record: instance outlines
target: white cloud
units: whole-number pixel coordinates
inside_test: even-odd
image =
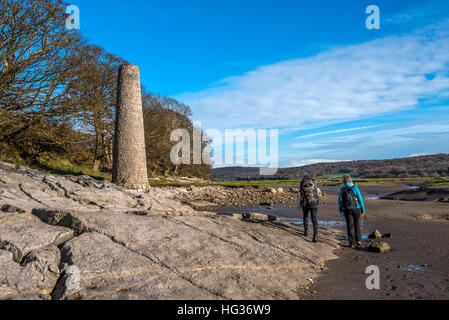
[[[442,1],[433,1],[425,4],[419,7],[413,8],[401,13],[387,15],[383,17],[382,22],[383,25],[400,25],[398,24],[407,25],[414,23],[425,24],[434,23],[437,21],[441,21],[448,17],[449,9],[449,3]]]
[[[449,136],[449,123],[445,122],[433,122],[424,124],[415,124],[407,126],[397,126],[399,127],[360,133],[353,133],[341,136],[334,136],[292,144],[290,147],[305,151],[308,150],[314,154],[328,153],[352,148],[360,150],[360,147],[371,149],[376,151],[382,146],[394,144],[398,145],[409,142],[420,142],[420,140],[431,139],[435,136],[441,136],[439,135]]]
[[[311,134],[304,135],[296,137],[295,139],[301,139],[314,137],[318,136],[334,134],[339,133],[349,132],[353,131],[357,131],[374,128],[382,126],[380,125],[376,125],[374,126],[368,126],[351,128],[343,129],[328,131],[319,132]]]
[[[287,166],[288,167],[299,167],[303,166],[308,165],[319,163],[320,163],[341,162],[345,160],[339,160],[321,159],[308,159],[306,160],[291,160]]]
[[[338,47],[313,57],[286,61],[260,67],[241,76],[224,79],[219,87],[196,93],[185,94],[178,98],[191,105],[195,116],[202,119],[204,125],[209,128],[241,128],[245,127],[266,128],[283,128],[296,127],[316,122],[324,123],[364,118],[375,115],[414,108],[418,105],[420,100],[448,94],[449,82],[448,74],[449,64],[449,19],[444,22],[428,27],[413,34],[399,37],[393,36],[357,45]]]
[[[425,153],[414,153],[412,154],[411,154],[407,157],[416,157],[428,155]]]

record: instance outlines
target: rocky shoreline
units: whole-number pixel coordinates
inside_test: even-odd
[[[299,188],[293,187],[284,188],[264,187],[246,187],[234,188],[219,186],[214,186],[198,187],[192,186],[175,195],[176,199],[199,210],[212,209],[215,207],[245,207],[249,206],[270,208],[275,206],[280,207],[291,207],[298,206],[299,200]]]

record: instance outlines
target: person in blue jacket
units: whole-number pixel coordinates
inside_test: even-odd
[[[360,221],[361,217],[365,216],[366,211],[361,193],[357,186],[353,182],[352,178],[349,176],[344,176],[343,181],[344,185],[341,187],[338,199],[339,208],[339,212],[344,215],[346,221],[347,227],[348,237],[351,248],[360,247],[362,244],[361,240]]]

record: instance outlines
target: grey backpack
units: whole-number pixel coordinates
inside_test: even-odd
[[[313,182],[312,180],[307,180],[302,184],[301,189],[301,204],[302,206],[307,208],[311,208],[319,206],[319,199],[318,190],[316,186]]]

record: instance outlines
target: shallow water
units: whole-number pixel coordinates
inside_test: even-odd
[[[345,223],[341,221],[333,221],[323,220],[319,220],[317,225],[331,227],[343,226]],[[302,225],[304,222],[304,220],[303,219],[295,218],[289,218],[275,215],[280,219],[280,220],[294,224],[298,224]],[[311,224],[311,219],[309,219],[309,224]]]
[[[252,207],[238,208],[234,208],[221,208],[217,211],[220,213],[257,213],[266,214],[278,217],[282,221],[294,224],[301,225],[303,224],[302,214],[300,214],[298,208],[294,208],[276,207],[270,209],[266,208]],[[332,227],[341,227],[345,225],[344,217],[341,221],[336,220],[332,219],[319,219],[317,223],[321,226]],[[310,216],[309,218],[309,224],[313,223],[312,222]]]
[[[429,271],[428,267],[427,267],[420,265],[416,265],[411,264],[407,265],[400,268],[402,269],[409,272],[425,272]]]

